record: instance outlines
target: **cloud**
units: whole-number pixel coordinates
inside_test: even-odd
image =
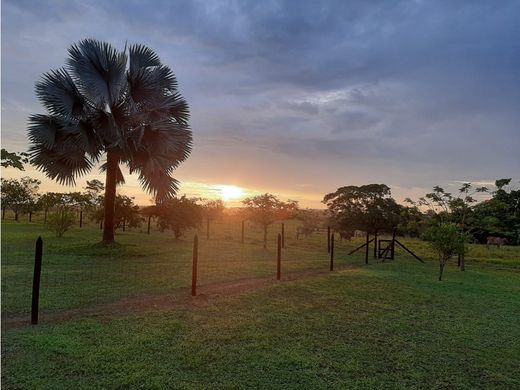
[[[2,2],[2,112],[4,145],[20,150],[25,144],[25,119],[29,113],[42,111],[33,93],[34,83],[44,71],[63,65],[68,45],[89,35],[123,47],[126,42],[143,42],[157,51],[165,63],[171,64],[178,78],[181,90],[190,103],[195,142],[193,156],[177,171],[180,179],[225,183],[226,178],[243,180],[254,189],[254,180],[268,188],[296,189],[299,183],[314,183],[308,193],[330,190],[349,183],[386,182],[404,188],[427,188],[463,177],[476,179],[519,175],[520,167],[520,109],[520,26],[517,22],[520,6],[515,0],[492,3],[485,1],[395,1],[264,1],[154,1],[152,5],[145,1],[6,1]]]

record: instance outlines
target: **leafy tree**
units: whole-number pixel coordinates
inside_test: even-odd
[[[426,234],[426,237],[430,242],[432,249],[439,255],[439,281],[441,281],[445,266],[448,260],[455,255],[463,255],[465,251],[465,245],[466,235],[461,235],[459,227],[453,223],[442,222],[430,227]]]
[[[220,199],[214,200],[202,199],[202,213],[206,220],[207,224],[207,238],[209,241],[210,235],[210,222],[221,217],[225,209],[224,202]]]
[[[8,206],[14,213],[16,222],[18,220],[20,212],[21,213],[33,211],[37,202],[38,194],[37,192],[41,183],[39,180],[28,177],[23,177],[20,179],[1,179],[1,190],[2,212],[2,219],[5,219],[5,211]]]
[[[10,167],[23,171],[25,170],[23,164],[29,162],[29,156],[26,152],[19,153],[13,152],[9,152],[5,149],[1,148],[1,166],[5,168]]]
[[[44,223],[47,223],[47,219],[48,211],[61,204],[63,194],[59,193],[52,192],[48,192],[41,195],[38,200],[39,208],[44,210]]]
[[[284,202],[280,200],[274,195],[268,193],[244,199],[242,202],[246,208],[244,210],[247,218],[263,227],[264,232],[263,241],[264,250],[267,246],[267,232],[268,226],[275,222],[287,219],[293,216],[298,211],[298,202],[291,200]]]
[[[301,221],[303,229],[308,232],[312,232],[319,228],[322,221],[321,214],[319,211],[310,209],[301,209],[296,212],[295,218]]]
[[[176,239],[182,236],[187,229],[199,226],[202,220],[202,207],[197,204],[197,199],[190,199],[185,196],[168,199],[156,204],[154,213],[158,218],[158,224],[160,231],[168,230],[168,229],[173,231]]]
[[[115,229],[124,227],[123,225],[134,228],[140,226],[143,219],[140,213],[139,207],[133,203],[134,198],[123,195],[117,195],[115,203],[114,224]],[[93,215],[96,222],[100,223],[103,219],[103,214],[104,210],[101,208],[94,209]],[[101,195],[101,201],[103,201],[103,197]]]
[[[65,184],[74,184],[77,177],[90,171],[104,154],[107,160],[101,167],[106,173],[103,242],[114,242],[114,217],[116,197],[116,185],[125,182],[119,164],[127,164],[131,173],[137,173],[142,186],[159,200],[174,196],[179,183],[171,176],[175,168],[188,157],[191,148],[192,134],[188,124],[189,110],[186,102],[178,92],[176,79],[170,68],[162,64],[155,52],[141,44],[131,45],[121,52],[107,43],[91,39],[85,39],[69,48],[67,66],[47,73],[36,84],[36,94],[47,111],[48,115],[32,115],[29,119],[28,135],[31,145],[30,149],[31,163],[51,178]]]
[[[520,189],[515,189],[510,184],[512,179],[500,179],[495,182],[496,190],[491,193],[492,195],[491,199],[482,202],[473,207],[472,213],[469,216],[468,223],[472,234],[482,242],[490,235],[507,238],[509,243],[520,245]]]
[[[416,202],[411,201],[408,197],[406,201],[420,207],[422,206],[427,208],[435,223],[455,223],[459,228],[461,237],[468,230],[467,221],[468,216],[471,212],[472,205],[478,201],[473,196],[478,193],[483,193],[489,190],[485,187],[473,187],[471,183],[463,183],[459,189],[457,196],[453,196],[451,193],[447,192],[441,187],[435,186],[432,192],[427,194]],[[465,252],[460,253],[460,270],[465,271]]]
[[[327,194],[323,201],[327,206],[332,216],[331,220],[334,227],[339,230],[352,231],[357,229],[371,232],[375,232],[389,230],[397,226],[400,218],[401,206],[399,206],[391,196],[391,192],[389,187],[383,184],[368,184],[370,185],[340,187],[336,192]]]
[[[96,179],[95,179],[88,181],[87,179],[85,190],[94,197],[96,197],[100,195],[104,192],[105,188],[104,184],[100,181]]]
[[[62,237],[66,231],[68,231],[75,223],[75,212],[68,207],[64,205],[60,205],[57,211],[49,216],[47,226],[56,233],[56,237]]]

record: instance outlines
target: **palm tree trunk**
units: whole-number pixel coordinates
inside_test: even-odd
[[[113,151],[107,151],[107,158],[106,181],[105,191],[104,208],[103,238],[103,242],[114,242],[114,220],[115,208],[116,186],[118,163]]]

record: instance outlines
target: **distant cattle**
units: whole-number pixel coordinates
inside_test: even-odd
[[[488,235],[486,244],[489,249],[489,245],[495,245],[499,248],[507,243],[507,239],[499,237],[489,236]]]

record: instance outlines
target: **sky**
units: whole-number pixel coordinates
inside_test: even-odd
[[[420,197],[436,184],[453,191],[464,181],[487,185],[498,178],[520,178],[520,1],[363,1],[259,1],[127,0],[123,1],[69,0],[43,1],[3,0],[1,6],[1,93],[2,147],[14,152],[27,150],[26,124],[29,114],[45,112],[34,95],[34,83],[47,71],[64,65],[69,45],[87,37],[106,41],[122,49],[126,43],[143,43],[157,52],[164,63],[172,68],[179,82],[179,89],[190,105],[194,141],[192,154],[173,175],[182,183],[180,192],[192,196],[215,196],[236,185],[247,195],[269,192],[299,201],[302,207],[323,207],[322,196],[342,186],[381,183],[389,185],[396,200]],[[138,203],[148,203],[151,197],[139,188],[136,177],[127,177],[127,183],[119,192],[135,196]],[[28,166],[24,174],[43,179],[42,190],[74,190],[56,185]],[[87,179],[104,177],[96,170],[76,182],[81,187]],[[2,177],[18,177],[20,173],[7,169],[2,172]]]

